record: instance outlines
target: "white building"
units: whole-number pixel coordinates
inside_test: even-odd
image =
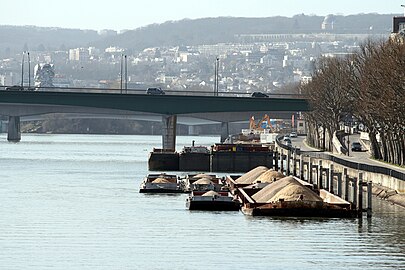
[[[0,85],[5,86],[10,86],[14,84],[13,81],[13,73],[11,72],[7,74],[4,74],[0,75]]]
[[[72,61],[80,61],[84,62],[89,60],[89,50],[85,48],[76,48],[74,49],[70,49],[69,52],[69,60]]]

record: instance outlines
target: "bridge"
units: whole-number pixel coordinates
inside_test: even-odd
[[[175,143],[176,125],[179,121],[185,123],[191,119],[200,119],[196,122],[221,123],[222,130],[221,139],[227,137],[228,123],[246,120],[253,116],[262,115],[270,112],[276,115],[289,115],[293,112],[310,110],[308,104],[304,98],[291,95],[277,95],[266,98],[239,97],[231,96],[183,95],[176,94],[160,95],[146,95],[144,90],[141,94],[128,91],[122,92],[116,89],[85,89],[56,88],[39,91],[16,91],[8,90],[0,91],[0,115],[9,116],[8,140],[17,141],[21,140],[20,125],[20,117],[56,113],[107,115],[137,115],[139,120],[148,120],[161,118],[163,125],[162,143],[164,149],[174,149]]]

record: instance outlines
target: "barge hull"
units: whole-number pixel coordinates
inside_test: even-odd
[[[140,189],[139,192],[142,193],[184,193],[184,191],[182,190],[163,189]]]
[[[242,207],[242,212],[247,215],[256,216],[263,216],[286,217],[314,217],[337,218],[354,218],[358,216],[358,212],[354,210],[342,209],[319,209],[313,208],[315,209],[307,208],[250,208]]]
[[[194,201],[187,201],[186,205],[189,210],[195,210],[216,211],[239,211],[240,207],[238,203],[232,202],[224,202],[206,201],[202,201],[198,202]]]

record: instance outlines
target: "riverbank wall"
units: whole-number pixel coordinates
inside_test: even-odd
[[[358,163],[323,152],[309,151],[308,152],[286,146],[278,142],[275,150],[280,153],[280,157],[288,157],[287,160],[292,159],[285,166],[287,172],[304,177],[326,178],[332,190],[336,190],[337,182],[347,181],[345,179],[353,180],[357,182],[360,181],[364,183],[371,182],[373,186],[372,193],[379,198],[384,199],[392,203],[405,207],[405,174],[400,171],[381,166],[375,166],[367,164]]]

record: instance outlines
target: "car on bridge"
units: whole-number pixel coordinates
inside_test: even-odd
[[[148,88],[146,92],[146,94],[151,95],[165,95],[165,92],[159,87],[160,88],[155,87],[153,88]]]
[[[260,92],[253,92],[251,96],[252,97],[266,98],[269,97],[267,94]]]
[[[23,91],[24,89],[24,87],[19,85],[13,85],[15,86],[6,87],[6,90],[17,91]]]

